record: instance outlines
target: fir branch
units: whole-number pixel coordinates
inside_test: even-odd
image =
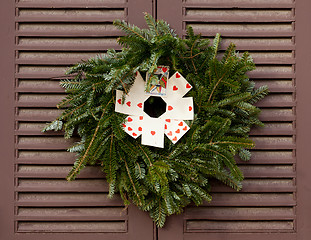
[[[100,120],[104,117],[106,109],[104,109],[101,116],[93,135],[91,140],[89,144],[88,143],[88,147],[85,152],[83,156],[79,158],[77,166],[68,174],[67,179],[68,181],[72,181],[79,172],[80,171],[82,166],[83,166],[85,160],[88,156],[88,152],[89,152],[99,130],[101,122]],[[111,103],[111,101],[109,101],[106,107]]]

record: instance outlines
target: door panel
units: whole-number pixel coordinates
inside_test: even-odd
[[[201,33],[203,37],[212,39],[216,33],[220,33],[222,37],[221,52],[227,47],[230,42],[234,42],[240,52],[249,51],[256,65],[256,69],[249,74],[250,78],[258,85],[269,85],[270,95],[256,105],[262,108],[261,120],[265,123],[265,128],[254,128],[250,134],[256,146],[252,153],[252,159],[248,162],[238,161],[245,176],[242,190],[238,193],[227,187],[217,182],[213,182],[212,193],[213,199],[211,203],[206,203],[199,207],[188,206],[182,215],[169,218],[168,223],[164,229],[159,229],[159,240],[169,239],[176,235],[181,239],[250,239],[260,239],[268,234],[267,239],[275,239],[279,237],[286,239],[296,239],[296,233],[296,119],[295,68],[295,6],[292,0],[275,0],[270,1],[262,0],[247,1],[241,0],[226,0],[222,1],[200,0],[175,1],[172,7],[166,5],[164,1],[158,0],[158,17],[170,20],[171,25],[179,26],[178,32],[183,38],[186,33],[186,27],[191,25],[196,33]],[[168,15],[179,3],[177,15],[173,17]]]
[[[6,109],[10,114],[14,113],[14,120],[9,117],[11,130],[7,132],[7,136],[15,136],[9,144],[10,150],[15,147],[10,158],[5,159],[14,170],[14,177],[10,175],[15,186],[11,186],[10,201],[14,203],[9,212],[10,218],[9,228],[11,232],[1,231],[6,237],[0,239],[32,239],[37,238],[54,239],[58,237],[65,239],[78,239],[82,237],[90,239],[136,239],[141,238],[152,239],[154,230],[153,223],[147,214],[132,206],[126,208],[118,194],[112,199],[108,199],[108,187],[103,175],[96,167],[89,167],[82,171],[80,176],[73,182],[67,182],[65,178],[73,163],[75,156],[65,150],[76,140],[65,140],[61,133],[40,133],[46,123],[56,118],[60,112],[55,106],[65,95],[63,90],[59,85],[59,81],[64,75],[67,68],[73,64],[105,52],[109,48],[120,49],[116,41],[121,32],[112,25],[113,19],[119,19],[127,21],[132,20],[138,24],[143,22],[143,11],[152,12],[152,1],[145,1],[140,3],[139,7],[135,6],[135,1],[128,2],[124,0],[111,1],[107,0],[76,1],[44,0],[20,0],[13,4],[9,1],[1,2],[1,7],[10,9],[10,16],[6,15],[10,25],[11,42],[16,44],[10,48],[11,71],[6,78],[1,79],[4,86],[15,86],[10,95],[13,106]],[[13,222],[11,216],[15,218]]]

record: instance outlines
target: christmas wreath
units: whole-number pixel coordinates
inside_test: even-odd
[[[242,174],[233,156],[239,155],[242,160],[249,160],[251,155],[249,151],[254,145],[248,136],[252,125],[264,125],[258,118],[260,109],[253,105],[269,92],[266,86],[256,89],[245,73],[255,68],[253,61],[247,52],[240,54],[236,52],[234,44],[230,44],[224,52],[219,54],[220,35],[216,35],[213,42],[194,33],[191,27],[187,27],[187,35],[185,39],[180,39],[164,20],[155,20],[148,14],[144,14],[148,29],[142,29],[117,19],[113,24],[126,34],[118,38],[118,43],[124,47],[122,51],[108,50],[106,54],[81,62],[69,69],[67,79],[61,81],[61,86],[65,88],[67,94],[65,99],[60,102],[57,107],[65,109],[56,120],[47,125],[43,131],[54,130],[63,130],[65,139],[79,134],[81,140],[67,150],[77,153],[77,159],[67,177],[68,182],[73,180],[86,165],[99,165],[105,174],[109,187],[109,196],[119,193],[127,206],[132,202],[143,211],[147,211],[159,227],[163,226],[167,216],[182,212],[183,208],[192,202],[199,206],[204,201],[211,201],[210,188],[210,179],[216,179],[237,190],[241,189]],[[176,138],[168,133],[180,130],[185,136]],[[136,106],[142,111],[127,112],[126,107]],[[139,126],[139,119],[145,116],[149,119],[142,125],[145,130]],[[161,132],[161,137],[153,138],[153,127]],[[168,110],[175,107],[181,109],[170,115]],[[173,91],[178,89],[182,92],[172,97]],[[142,129],[142,144],[137,138]],[[172,73],[172,77],[165,75],[168,70]],[[160,94],[167,94],[167,99]],[[172,104],[168,99],[174,99]]]

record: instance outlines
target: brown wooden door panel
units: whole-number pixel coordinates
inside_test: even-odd
[[[7,164],[5,170],[7,192],[1,191],[5,194],[1,208],[1,239],[11,240],[16,239],[86,239],[154,239],[154,225],[147,213],[140,211],[133,205],[126,209],[118,194],[112,199],[107,198],[108,188],[103,175],[98,169],[89,167],[72,183],[66,182],[65,178],[75,158],[74,154],[70,154],[66,150],[76,139],[65,140],[61,133],[42,134],[41,130],[45,123],[54,119],[60,112],[55,106],[65,95],[63,89],[59,87],[59,81],[68,67],[77,62],[105,52],[109,48],[120,49],[116,41],[121,32],[112,25],[114,18],[135,22],[138,26],[143,24],[143,11],[152,12],[153,1],[133,1],[119,0],[115,1],[105,0],[78,1],[40,0],[21,0],[16,2],[8,1],[1,1],[1,11],[8,9],[2,16],[4,18],[1,25],[1,40],[4,55],[1,56],[1,70],[6,73],[1,76],[1,94],[4,104],[3,109],[7,117],[1,120],[6,128],[0,139],[4,147],[2,161]]]
[[[185,36],[187,25],[192,26],[195,32],[200,33],[205,37],[212,38],[216,33],[220,33],[222,37],[221,51],[225,49],[230,42],[234,42],[240,52],[249,51],[256,65],[256,69],[249,74],[250,78],[259,86],[265,84],[269,86],[271,92],[264,100],[258,103],[262,110],[261,120],[266,124],[264,128],[256,128],[251,131],[251,137],[256,144],[253,154],[251,162],[238,162],[245,176],[242,190],[238,193],[223,185],[215,182],[212,188],[213,201],[200,207],[188,206],[182,215],[170,217],[164,229],[159,229],[159,239],[163,240],[170,239],[235,239],[288,239],[295,240],[297,233],[296,210],[297,200],[296,169],[296,97],[295,86],[296,82],[295,73],[295,3],[291,0],[256,0],[252,1],[236,0],[213,1],[209,0],[189,0],[181,1],[175,0],[173,5],[167,5],[166,1],[158,0],[158,18],[168,19],[172,26],[177,26],[180,36]],[[175,11],[174,17],[169,13]]]

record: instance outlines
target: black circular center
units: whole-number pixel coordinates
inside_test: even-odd
[[[161,97],[151,96],[144,102],[144,112],[153,118],[157,118],[161,116],[162,114],[166,112],[166,103]]]

